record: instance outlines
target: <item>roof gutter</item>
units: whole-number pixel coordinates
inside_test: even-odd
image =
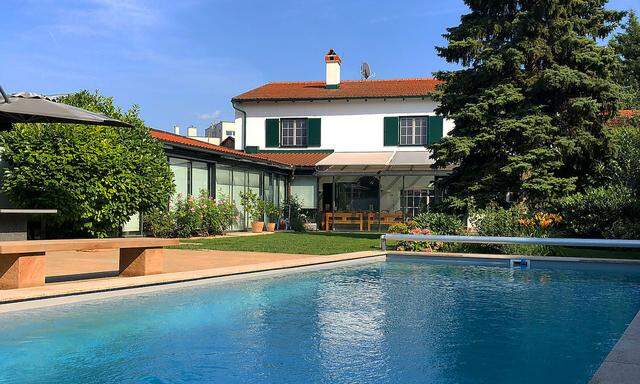
[[[237,111],[243,114],[242,123],[242,150],[245,150],[246,146],[246,123],[247,115],[246,111],[241,109],[237,107],[236,102],[232,100],[232,107]]]

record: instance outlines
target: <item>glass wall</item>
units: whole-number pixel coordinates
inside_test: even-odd
[[[239,214],[239,219],[237,225],[231,228],[238,230],[247,228],[247,221],[244,210],[241,204],[241,194],[245,191],[246,179],[246,171],[238,170],[232,170],[233,181],[232,194],[232,199],[235,204],[237,210]]]
[[[434,202],[434,176],[387,175],[385,176],[350,176],[320,177],[319,205],[321,212],[321,228],[326,230],[363,231],[383,231],[389,226],[415,216]]]
[[[210,190],[210,167],[208,163],[193,161],[185,159],[170,157],[169,160],[170,168],[173,173],[176,189],[174,197],[179,197],[184,198],[190,195],[199,195],[203,190],[207,195],[211,195]]]
[[[173,173],[175,186],[176,187],[174,196],[183,198],[189,195],[190,165],[191,161],[177,158],[169,158],[170,169]]]
[[[199,162],[192,162],[191,195],[198,196],[204,192],[208,197],[209,193],[209,168],[207,163]]]
[[[216,193],[215,195],[217,200],[224,200],[232,198],[232,173],[231,168],[223,166],[217,165],[215,175],[216,175],[215,186]]]

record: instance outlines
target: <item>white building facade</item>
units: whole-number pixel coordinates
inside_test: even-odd
[[[433,181],[446,172],[431,168],[429,145],[438,141],[453,128],[453,123],[435,114],[436,105],[430,96],[439,82],[435,79],[416,79],[340,81],[341,59],[332,50],[325,56],[326,68],[326,81],[270,83],[235,97],[232,101],[236,112],[236,149],[291,163],[296,169],[291,185],[291,194],[301,201],[304,208],[312,210],[321,229],[377,230],[417,214],[437,198]]]

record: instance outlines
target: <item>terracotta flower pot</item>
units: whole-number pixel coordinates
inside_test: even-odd
[[[271,222],[267,224],[267,231],[270,232],[275,232],[276,224],[275,222]]]
[[[252,232],[255,233],[259,233],[263,232],[264,224],[264,222],[260,221],[255,221],[253,222],[252,223]]]

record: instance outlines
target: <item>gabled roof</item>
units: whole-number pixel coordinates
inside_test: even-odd
[[[284,101],[307,100],[348,99],[379,98],[428,97],[436,88],[441,81],[433,78],[408,78],[404,79],[372,80],[350,80],[342,81],[338,89],[326,89],[324,81],[292,82],[272,82],[244,93],[233,98],[232,101],[238,102],[257,101]]]
[[[314,167],[316,163],[330,155],[330,152],[286,152],[274,152],[270,153],[266,152],[262,152],[255,155],[262,158],[292,165],[298,167]]]
[[[212,144],[194,139],[155,129],[151,129],[151,136],[166,143],[195,148],[215,153],[225,157],[234,158],[245,160],[250,160],[258,163],[277,166],[280,168],[291,168],[291,165],[286,163],[264,158],[259,156],[232,149],[217,145]]]

